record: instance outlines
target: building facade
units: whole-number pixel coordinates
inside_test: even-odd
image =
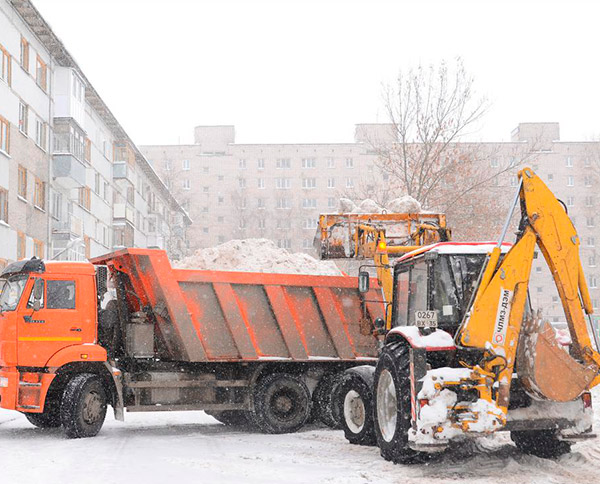
[[[192,248],[209,247],[235,238],[258,237],[270,238],[280,246],[295,251],[311,251],[319,213],[337,212],[339,196],[360,192],[367,193],[386,183],[386,175],[378,169],[377,155],[373,148],[375,140],[390,140],[390,125],[362,124],[356,126],[355,142],[339,144],[236,144],[234,126],[201,126],[195,128],[195,144],[189,145],[141,146],[141,150],[175,193],[180,193],[194,222],[190,228]],[[511,142],[464,143],[464,151],[480,150],[481,163],[489,164],[489,171],[503,173],[491,180],[487,188],[499,197],[497,219],[502,222],[505,216],[505,203],[514,193],[519,165],[526,163],[533,167],[567,207],[580,235],[583,261],[594,306],[600,307],[596,243],[600,243],[600,216],[595,213],[600,202],[597,192],[600,143],[560,142],[558,123],[523,123],[513,131]],[[534,261],[531,289],[532,304],[553,321],[564,321],[564,314],[550,275],[541,256]],[[461,239],[461,227],[453,227],[455,239]]]
[[[93,257],[123,247],[155,247],[167,249],[177,257],[186,251],[185,228],[191,220],[126,133],[65,47],[29,0],[0,0],[0,51],[2,55],[0,85],[0,264],[32,256],[77,260]]]

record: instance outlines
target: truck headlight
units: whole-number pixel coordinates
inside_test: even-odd
[[[8,387],[8,378],[6,377],[0,377],[0,388],[4,388]]]

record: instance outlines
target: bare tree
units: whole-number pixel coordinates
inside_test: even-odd
[[[378,158],[377,164],[383,175],[383,188],[380,194],[385,198],[407,194],[419,201],[425,209],[447,213],[450,224],[458,229],[456,233],[461,238],[479,238],[492,236],[501,222],[497,221],[499,210],[503,208],[504,192],[510,192],[506,172],[513,172],[534,151],[531,143],[520,148],[503,162],[493,162],[499,155],[499,144],[463,143],[463,137],[474,132],[489,108],[488,100],[475,94],[473,79],[466,71],[461,60],[457,59],[451,70],[444,61],[439,66],[419,67],[400,73],[397,83],[384,89],[384,100],[391,131],[390,135],[379,139],[368,140]],[[490,218],[490,210],[497,216]],[[385,205],[384,199],[376,201]]]

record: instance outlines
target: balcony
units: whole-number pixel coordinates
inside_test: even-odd
[[[135,224],[135,211],[129,204],[122,203],[118,204],[114,204],[113,209],[113,218],[116,219],[127,220],[133,227]]]
[[[52,161],[52,175],[61,186],[68,189],[78,188],[85,186],[86,178],[86,166],[72,154],[54,154]]]
[[[69,236],[66,238],[77,237],[81,237],[83,234],[83,223],[81,219],[72,215],[65,220],[57,220],[53,221],[52,228],[53,236],[60,234],[66,234]]]
[[[135,175],[134,171],[131,167],[127,162],[113,162],[113,179],[117,180],[118,179],[124,179],[128,181],[133,185],[135,185]]]

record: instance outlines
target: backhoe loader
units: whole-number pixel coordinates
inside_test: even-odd
[[[589,390],[600,382],[598,342],[593,347],[590,337],[592,307],[579,255],[579,237],[564,208],[531,168],[519,171],[519,185],[499,241],[471,243],[441,242],[415,249],[396,260],[390,278],[379,279],[386,293],[391,294],[389,323],[376,366],[355,367],[347,371],[337,393],[345,436],[351,443],[378,446],[383,458],[399,463],[419,461],[429,453],[443,450],[452,442],[508,430],[518,449],[543,457],[553,457],[569,451],[572,442],[592,437],[592,400]],[[529,305],[528,288],[536,244],[549,265],[565,312],[572,341],[570,347],[557,343],[553,328]],[[504,242],[512,215],[518,204],[522,212],[514,244]],[[369,273],[361,272],[358,285],[365,291],[369,286]]]

